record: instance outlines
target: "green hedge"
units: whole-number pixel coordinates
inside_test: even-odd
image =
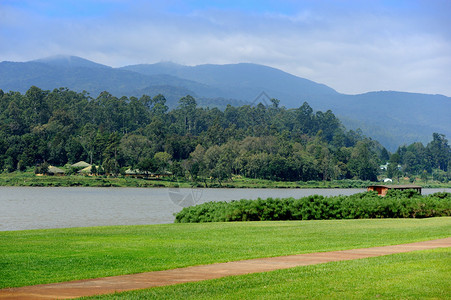
[[[446,192],[431,194],[433,195],[422,196],[412,190],[404,191],[390,190],[385,197],[378,196],[376,192],[368,192],[347,196],[340,196],[326,197],[317,195],[305,197],[300,199],[288,198],[281,199],[277,198],[250,200],[245,199],[228,202],[210,202],[185,208],[175,215],[175,223],[182,223],[248,221],[283,220],[316,220],[339,219],[386,218],[424,218],[451,215],[451,194]]]

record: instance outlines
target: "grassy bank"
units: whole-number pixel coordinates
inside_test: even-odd
[[[199,224],[176,224],[141,226],[124,226],[21,231],[0,232],[0,288],[11,287],[133,273],[252,258],[378,246],[412,242],[447,237],[451,235],[451,217],[423,219],[390,219],[315,221],[221,223]]]
[[[148,180],[133,178],[119,177],[97,176],[70,175],[66,176],[36,176],[33,171],[21,172],[18,171],[10,173],[0,173],[0,186],[25,186],[48,187],[71,187],[75,186],[86,187],[166,187],[179,185],[182,187],[191,187],[189,183],[173,181],[168,179],[156,179]]]
[[[79,175],[57,176],[36,176],[31,169],[24,172],[17,171],[10,173],[0,173],[0,186],[23,186],[56,187],[78,186],[89,187],[187,187],[234,188],[365,188],[375,182],[356,180],[313,181],[301,182],[275,181],[260,179],[254,179],[237,176],[230,180],[220,183],[216,181],[207,180],[206,182],[202,181],[193,182],[185,178],[161,178],[143,179],[120,176],[116,177],[102,176],[89,176]],[[427,182],[420,182],[414,182],[426,188],[451,188],[451,183]],[[400,184],[408,184],[409,182],[401,179]]]
[[[451,249],[437,249],[350,261],[336,262],[248,275],[228,277],[216,280],[161,287],[117,294],[85,298],[83,299],[372,299],[376,298],[385,299],[448,299],[451,293],[451,274],[448,268],[451,263]]]
[[[230,180],[221,183],[209,180],[205,181],[191,181],[185,178],[171,178],[173,177],[144,179],[120,176],[116,177],[108,176],[87,176],[79,175],[57,176],[36,176],[31,170],[24,172],[0,173],[0,186],[22,186],[55,187],[79,186],[88,187],[182,187],[237,188],[364,188],[372,183],[368,181],[353,180],[333,181],[284,182],[259,179],[252,179],[240,177],[236,177]]]

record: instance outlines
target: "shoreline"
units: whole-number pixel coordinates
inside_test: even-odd
[[[15,172],[10,174],[4,173],[0,174],[0,186],[39,187],[113,187],[164,188],[217,188],[234,189],[238,188],[287,189],[319,189],[326,188],[330,189],[365,188],[370,185],[375,184],[384,184],[381,182],[374,182],[348,179],[328,181],[310,181],[304,182],[274,181],[262,179],[255,179],[236,177],[231,180],[220,183],[216,181],[212,182],[208,180],[201,181],[189,181],[185,179],[173,178],[151,178],[145,179],[120,176],[116,177],[102,176],[83,176],[79,175],[57,176],[37,176],[31,172]],[[451,188],[451,183],[427,182],[416,181],[412,183],[406,180],[402,180],[392,184],[412,184],[419,185],[423,188]]]

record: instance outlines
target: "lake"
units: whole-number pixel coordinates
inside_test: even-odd
[[[365,189],[199,189],[155,188],[117,188],[43,187],[0,187],[0,231],[98,226],[154,224],[173,223],[175,218],[173,214],[180,211],[183,207],[210,201],[228,201],[242,199],[252,199],[272,197],[276,198],[293,197],[298,198],[315,194],[327,196],[340,195],[349,195],[365,191]],[[423,194],[428,194],[440,191],[450,191],[450,189],[423,189]]]

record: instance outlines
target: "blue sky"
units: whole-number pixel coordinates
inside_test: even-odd
[[[170,61],[190,65],[210,63],[219,64],[246,62],[258,63],[278,68],[295,75],[326,84],[340,92],[352,94],[378,90],[392,90],[451,95],[451,0],[412,0],[408,1],[346,0],[219,1],[169,0],[165,1],[87,0],[0,0],[0,61],[26,61],[59,54],[78,56],[115,67],[132,64]]]

